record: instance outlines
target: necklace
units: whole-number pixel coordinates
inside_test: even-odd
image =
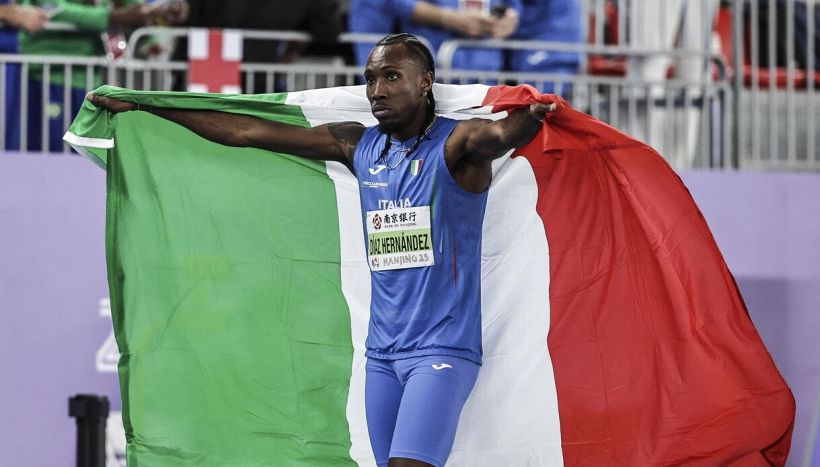
[[[395,163],[395,165],[390,164],[389,157],[390,154],[385,150],[382,154],[387,170],[394,170],[416,149],[423,139],[429,139],[428,136],[437,118],[435,114],[430,123],[421,134],[419,134],[412,145],[408,147],[405,146],[400,142],[389,137],[390,145],[399,155],[398,159]]]

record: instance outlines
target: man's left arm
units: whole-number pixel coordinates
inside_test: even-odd
[[[555,110],[555,104],[535,103],[511,112],[506,118],[495,121],[477,119],[462,121],[452,132],[445,145],[445,158],[449,171],[458,184],[468,192],[479,193],[488,188],[492,178],[491,162],[507,153],[514,148],[526,145],[537,134],[543,123],[546,113]]]
[[[511,112],[509,116],[503,119],[489,122],[485,121],[477,121],[474,128],[464,128],[471,130],[466,132],[461,157],[471,158],[473,162],[488,161],[501,157],[511,149],[525,145],[537,134],[543,123],[546,113],[555,110],[555,104],[535,103]]]

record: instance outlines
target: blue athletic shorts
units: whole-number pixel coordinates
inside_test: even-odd
[[[445,464],[452,448],[461,411],[478,375],[479,365],[468,360],[447,356],[425,356],[398,360],[385,360],[368,358],[366,368],[366,385],[365,390],[367,423],[371,443],[378,466],[387,467],[388,459],[394,457],[415,459],[440,467]]]

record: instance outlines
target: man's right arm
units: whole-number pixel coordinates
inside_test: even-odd
[[[116,113],[134,110],[146,111],[178,124],[211,141],[228,146],[241,147],[252,147],[277,152],[290,154],[313,160],[328,160],[342,163],[352,170],[354,151],[366,127],[356,122],[332,123],[311,128],[305,128],[266,120],[251,116],[216,111],[180,109],[139,105],[89,93],[87,98],[94,104]]]

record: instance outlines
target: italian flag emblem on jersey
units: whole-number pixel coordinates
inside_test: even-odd
[[[423,160],[412,160],[410,166],[410,170],[412,175],[414,176],[418,175],[421,169],[423,162]]]
[[[734,281],[698,208],[675,172],[652,148],[573,108],[556,96],[538,94],[532,87],[434,85],[438,115],[454,118],[501,118],[512,110],[536,101],[559,104],[530,144],[494,161],[482,235],[481,296],[483,367],[463,411],[448,467],[731,465],[735,466],[784,465],[789,448],[795,402],[749,318]],[[129,465],[374,466],[364,408],[365,348],[371,293],[357,181],[342,163],[320,162],[255,149],[221,146],[147,112],[107,113],[86,101],[65,139],[107,170],[107,261],[114,330],[120,353],[119,372]],[[219,95],[98,89],[99,94],[147,105],[232,112],[307,127],[346,120],[376,125],[363,86],[264,95]],[[418,174],[423,161],[412,160],[411,174]]]

